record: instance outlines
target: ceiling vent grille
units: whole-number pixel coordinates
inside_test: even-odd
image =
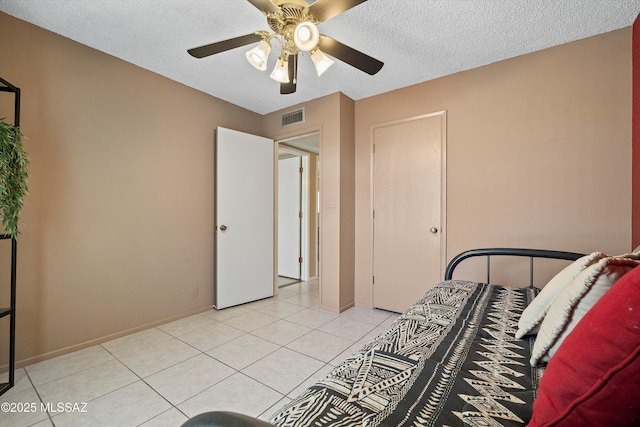
[[[304,108],[302,108],[297,110],[289,112],[282,114],[281,119],[281,127],[287,126],[298,123],[304,123]]]

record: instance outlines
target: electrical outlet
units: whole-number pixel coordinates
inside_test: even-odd
[[[199,287],[196,286],[192,287],[191,294],[192,298],[197,298],[198,296],[198,288]]]

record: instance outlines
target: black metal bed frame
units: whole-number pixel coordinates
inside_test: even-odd
[[[0,319],[9,315],[9,347],[8,382],[0,383],[0,395],[2,395],[15,385],[14,373],[15,369],[15,343],[16,309],[16,282],[17,260],[17,241],[9,234],[0,234],[0,240],[11,239],[11,268],[10,291],[10,307],[0,307]],[[20,89],[0,77],[0,92],[6,92],[13,93],[15,97],[14,112],[14,126],[20,127]]]
[[[483,256],[487,256],[487,284],[490,280],[490,260],[491,256],[509,256],[530,257],[530,286],[533,286],[533,258],[541,258],[560,259],[574,261],[583,256],[583,254],[572,252],[544,250],[530,249],[506,248],[487,248],[485,249],[476,249],[463,252],[452,259],[447,266],[445,274],[445,280],[451,280],[455,268],[464,260],[472,257]],[[225,411],[212,411],[200,414],[186,421],[181,427],[264,427],[272,426],[271,424],[256,418],[237,413]]]
[[[584,254],[573,252],[533,249],[511,248],[485,248],[483,249],[475,249],[466,251],[459,254],[452,259],[446,267],[444,279],[451,280],[455,269],[463,260],[473,257],[484,256],[487,258],[487,283],[490,283],[491,267],[491,256],[508,256],[529,257],[529,287],[533,288],[533,267],[535,258],[559,259],[573,261],[585,255]]]

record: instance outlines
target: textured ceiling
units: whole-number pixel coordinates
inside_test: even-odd
[[[244,0],[0,0],[1,11],[247,109],[264,114],[339,91],[356,100],[527,53],[632,25],[640,10],[639,0],[370,0],[319,25],[321,32],[384,62],[384,68],[372,77],[338,60],[321,78],[317,76],[307,53],[300,58],[297,93],[289,95],[279,95],[279,84],[268,78],[275,61],[275,48],[271,55],[267,71],[257,71],[248,64],[243,54],[251,47],[235,49],[203,59],[196,59],[187,54],[187,49],[268,28],[265,17],[252,5]]]

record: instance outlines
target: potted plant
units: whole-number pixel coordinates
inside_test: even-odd
[[[28,191],[27,181],[28,177],[28,167],[29,161],[27,155],[24,150],[22,142],[23,136],[19,128],[5,122],[4,119],[0,118],[0,209],[2,212],[2,223],[6,232],[15,239],[19,233],[19,218],[20,212],[23,206],[23,200]]]

